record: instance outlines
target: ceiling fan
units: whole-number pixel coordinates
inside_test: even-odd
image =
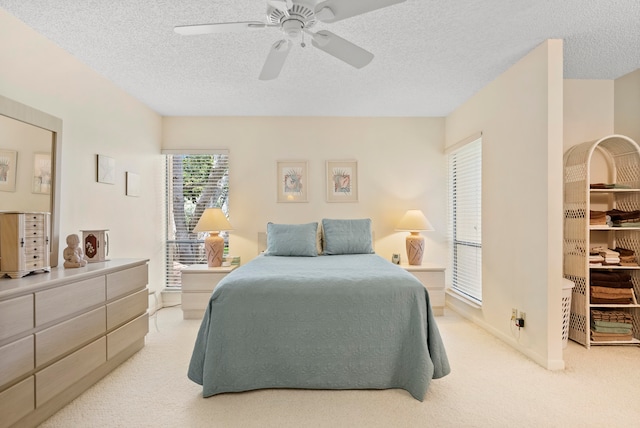
[[[266,22],[258,21],[230,22],[176,26],[173,31],[182,35],[196,35],[273,28],[280,29],[284,35],[283,39],[277,41],[272,45],[259,77],[260,80],[269,80],[277,78],[281,71],[294,41],[300,40],[300,45],[305,48],[304,35],[310,35],[313,46],[335,57],[356,68],[361,68],[370,63],[374,55],[366,50],[346,40],[331,32],[324,30],[313,32],[309,30],[319,21],[325,23],[331,23],[403,2],[406,0],[328,0],[317,2],[317,0],[267,0],[267,11]]]

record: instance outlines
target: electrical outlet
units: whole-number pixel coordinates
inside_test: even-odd
[[[520,311],[519,315],[519,319],[520,318],[524,321],[526,321],[526,313],[522,311]]]
[[[511,319],[514,320],[517,318],[517,310],[516,308],[512,308],[512,310]]]

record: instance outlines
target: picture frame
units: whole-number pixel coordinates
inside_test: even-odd
[[[277,202],[288,203],[293,203],[308,202],[308,165],[307,161],[299,160],[285,160],[283,161],[277,161]]]
[[[11,192],[15,192],[16,190],[17,155],[17,151],[11,150],[0,149],[0,191]]]
[[[115,184],[115,159],[110,157],[98,154],[97,157],[97,182],[108,184]]]
[[[358,185],[357,160],[330,160],[326,162],[326,170],[327,202],[358,202]]]
[[[32,194],[50,194],[51,190],[52,179],[51,154],[44,152],[35,152],[33,158]]]
[[[140,175],[129,171],[126,171],[126,196],[139,197],[140,195]]]

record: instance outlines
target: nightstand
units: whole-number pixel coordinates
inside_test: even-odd
[[[445,268],[434,264],[426,263],[420,265],[412,265],[402,264],[400,266],[418,278],[424,287],[428,289],[432,309],[435,316],[440,316],[444,314],[445,296]]]
[[[213,291],[217,285],[226,275],[239,266],[209,267],[205,264],[199,265],[192,265],[182,271],[182,280],[181,303],[183,314],[183,319],[201,319],[203,316],[208,303]]]

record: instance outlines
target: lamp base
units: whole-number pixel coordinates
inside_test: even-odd
[[[204,242],[205,250],[206,255],[208,263],[208,267],[220,267],[222,264],[224,249],[224,239],[219,236],[219,232],[210,232],[210,236],[206,237]]]
[[[423,257],[424,251],[424,237],[418,234],[418,232],[411,232],[411,234],[406,237],[406,249],[408,260],[409,265],[421,265]]]

